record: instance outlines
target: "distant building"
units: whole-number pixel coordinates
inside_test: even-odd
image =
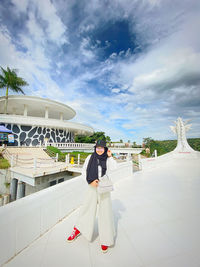
[[[131,143],[127,143],[115,142],[116,143],[111,143],[110,146],[113,147],[131,147],[132,146]]]

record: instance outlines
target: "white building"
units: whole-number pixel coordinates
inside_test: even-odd
[[[0,124],[4,126],[13,131],[14,137],[14,145],[17,146],[23,145],[28,146],[35,146],[42,145],[46,141],[54,143],[69,143],[74,142],[74,137],[76,134],[89,135],[93,134],[94,131],[92,127],[85,125],[69,121],[71,119],[77,114],[72,108],[65,104],[52,100],[35,96],[19,95],[9,95],[8,100],[7,110],[7,114],[4,113],[5,97],[0,97]]]
[[[116,142],[115,143],[111,143],[111,147],[130,147],[133,145],[130,143]]]

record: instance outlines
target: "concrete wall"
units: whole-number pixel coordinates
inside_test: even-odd
[[[31,194],[39,191],[49,187],[51,181],[55,181],[56,179],[56,184],[57,184],[59,179],[64,178],[64,181],[71,179],[75,177],[75,174],[74,176],[70,175],[69,174],[66,170],[65,172],[62,172],[50,175],[46,175],[45,177],[37,178],[36,179],[36,185],[34,186],[32,186],[28,184],[26,184],[25,189],[25,195],[27,196]],[[79,173],[78,175],[80,175]]]
[[[6,262],[47,231],[57,223],[72,212],[74,210],[79,207],[82,201],[85,191],[87,187],[87,183],[81,175],[72,179],[37,192],[26,197],[17,200],[4,206],[0,207],[0,248],[1,246],[0,255],[0,265]],[[132,175],[132,162],[126,162],[124,163],[118,163],[117,169],[111,172],[111,178],[114,183],[121,179]]]

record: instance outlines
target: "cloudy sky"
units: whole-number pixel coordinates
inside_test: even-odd
[[[19,70],[18,74],[26,79],[30,86],[24,89],[26,94],[49,98],[65,103],[74,108],[77,114],[73,121],[90,125],[97,131],[102,130],[114,140],[135,141],[139,143],[146,137],[162,140],[175,138],[169,127],[180,115],[184,120],[192,118],[192,129],[188,132],[187,137],[200,137],[200,1],[196,0],[72,0],[1,0],[0,11],[0,65],[4,67],[8,66]],[[0,94],[4,95],[6,90],[1,90]]]

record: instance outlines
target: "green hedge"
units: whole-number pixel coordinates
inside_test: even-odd
[[[85,160],[89,154],[92,154],[90,153],[77,151],[69,152],[61,152],[60,149],[57,148],[52,146],[47,146],[47,151],[51,153],[50,154],[54,156],[55,158],[57,152],[58,154],[58,161],[63,161],[64,163],[66,154],[70,154],[70,158],[73,157],[74,157],[75,162],[76,161],[78,160],[78,154],[80,154],[81,161]]]
[[[10,167],[10,164],[8,160],[4,158],[0,158],[0,169],[6,169]]]
[[[47,150],[51,151],[52,152],[56,155],[56,153],[60,154],[63,152],[59,151],[61,150],[56,147],[51,146],[47,146]]]

